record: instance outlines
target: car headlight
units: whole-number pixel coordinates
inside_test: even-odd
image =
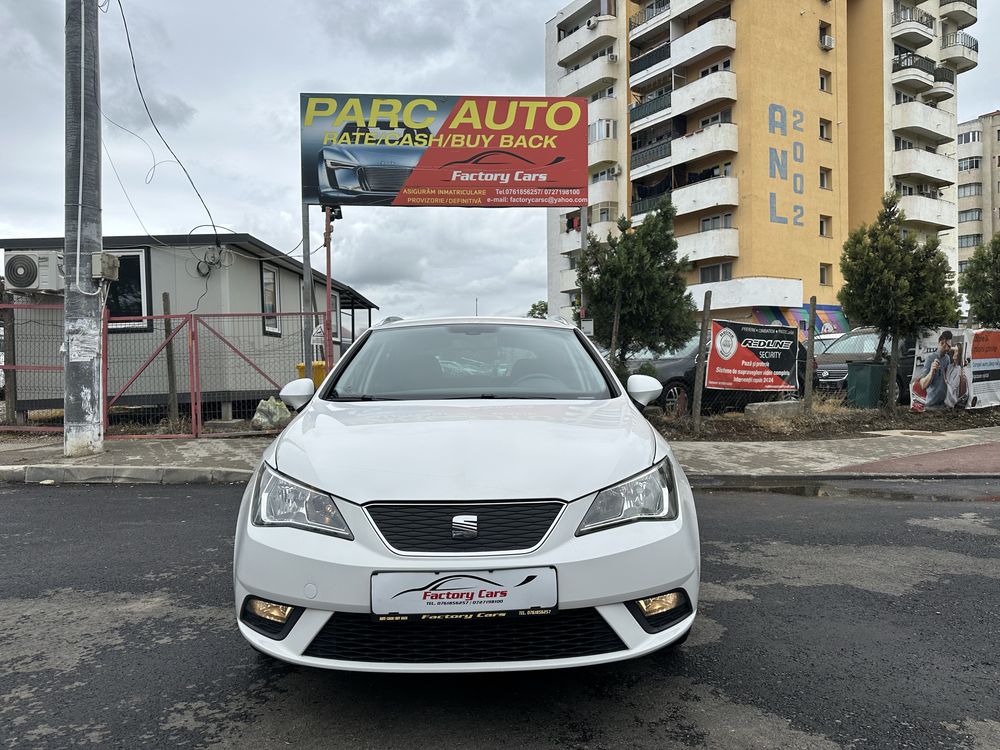
[[[353,539],[353,535],[332,496],[296,482],[263,465],[260,472],[255,498],[254,525],[265,526],[289,526],[326,533],[347,539]]]
[[[677,498],[669,459],[665,459],[647,471],[612,487],[600,491],[594,499],[576,533],[579,535],[609,527],[642,520],[672,520],[678,517]]]

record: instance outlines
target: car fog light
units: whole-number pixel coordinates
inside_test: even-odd
[[[637,603],[643,614],[647,617],[654,616],[675,609],[680,606],[686,601],[682,594],[675,592],[665,594],[638,600]]]
[[[293,606],[275,603],[255,598],[249,600],[247,608],[249,612],[259,617],[273,622],[282,624],[286,623],[294,608]]]

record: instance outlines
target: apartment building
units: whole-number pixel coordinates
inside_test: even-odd
[[[957,138],[958,176],[957,190],[958,200],[958,269],[962,270],[977,246],[990,242],[992,237],[1000,231],[1000,110],[959,125]]]
[[[680,252],[692,261],[689,288],[700,308],[705,290],[713,291],[712,310],[734,319],[802,325],[806,301],[815,294],[824,327],[838,331],[847,326],[836,300],[841,249],[851,228],[874,218],[885,190],[899,189],[910,230],[919,236],[936,233],[957,266],[956,75],[977,65],[977,42],[963,30],[976,21],[975,0],[799,0],[657,0],[630,4],[579,0],[565,9],[547,24],[547,92],[554,95],[594,95],[571,67],[581,60],[552,48],[552,43],[570,50],[580,22],[602,12],[592,24],[606,23],[608,34],[599,44],[615,53],[614,83],[615,106],[598,116],[591,110],[592,123],[602,121],[597,133],[616,133],[616,143],[604,155],[618,160],[622,169],[613,192],[623,213],[639,224],[663,193],[669,193],[677,210],[676,232]],[[553,210],[549,220],[549,309],[566,312],[576,290],[572,213]],[[591,180],[601,173],[606,162],[591,162]],[[621,118],[615,126],[606,122],[613,111]],[[597,202],[592,182],[591,215]]]

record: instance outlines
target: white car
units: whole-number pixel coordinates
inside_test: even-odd
[[[667,444],[636,408],[659,396],[659,382],[633,374],[625,391],[595,349],[577,329],[561,322],[525,319],[462,318],[395,322],[371,329],[356,342],[315,394],[311,380],[295,380],[282,390],[282,398],[300,413],[268,449],[246,490],[239,513],[234,560],[235,601],[239,630],[255,649],[289,663],[336,669],[389,672],[472,672],[574,667],[637,657],[685,640],[695,618],[701,574],[697,516],[690,485]],[[470,362],[477,367],[442,367],[441,362]]]

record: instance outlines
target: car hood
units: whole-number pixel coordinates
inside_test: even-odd
[[[321,156],[324,160],[340,158],[363,167],[378,166],[388,166],[415,167],[419,161],[426,148],[413,146],[394,146],[390,151],[384,146],[351,145],[339,147],[325,147],[321,152]]]
[[[559,498],[567,501],[579,498],[651,467],[657,446],[651,426],[624,397],[603,401],[489,401],[331,402],[315,399],[287,428],[274,444],[273,460],[279,472],[350,501],[362,503],[374,500],[453,500]]]

